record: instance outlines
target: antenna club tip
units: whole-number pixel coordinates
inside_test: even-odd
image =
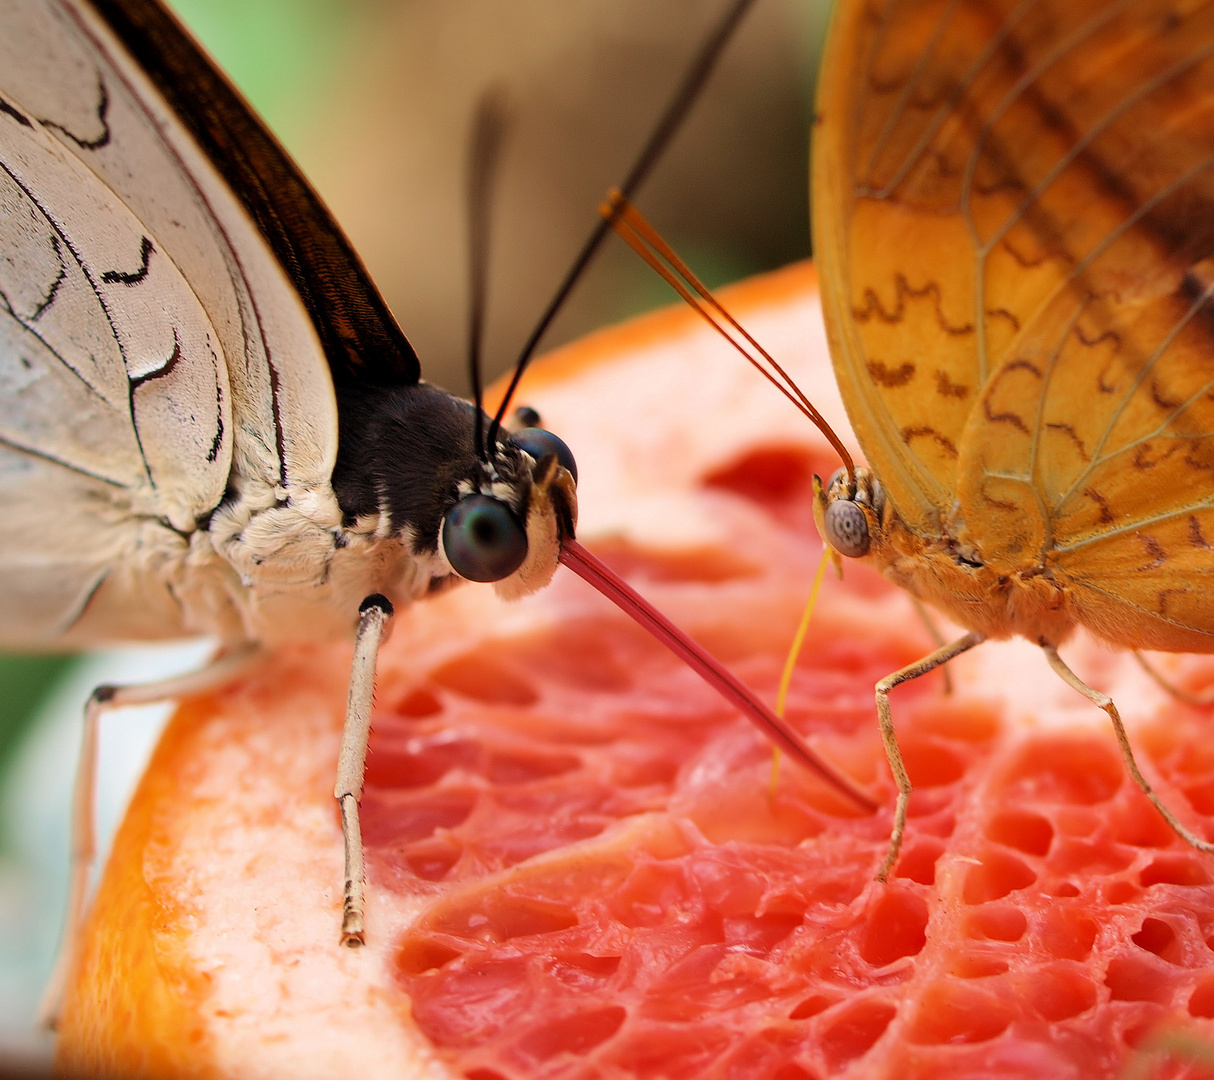
[[[619,189],[613,187],[608,192],[604,201],[600,203],[598,210],[601,217],[608,222],[613,222],[620,217],[629,204],[627,199]]]

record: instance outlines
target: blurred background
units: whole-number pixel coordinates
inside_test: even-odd
[[[176,0],[174,7],[277,133],[342,223],[422,359],[427,379],[461,392],[467,390],[464,156],[472,112],[483,88],[502,83],[514,108],[494,209],[486,357],[490,376],[507,369],[596,218],[596,207],[609,187],[620,181],[698,44],[726,6],[722,0],[245,0]],[[829,0],[757,0],[703,96],[636,203],[711,286],[808,256],[807,162],[812,90]],[[50,1043],[31,1032],[35,1002],[53,956],[66,885],[68,804],[83,701],[97,682],[157,678],[197,665],[207,648],[194,643],[73,658],[0,657],[0,1062],[43,1057]],[[675,298],[632,252],[611,239],[544,341],[543,349]],[[117,711],[102,721],[102,839],[112,831],[168,710]]]

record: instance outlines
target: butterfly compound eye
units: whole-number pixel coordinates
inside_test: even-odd
[[[860,557],[868,553],[870,542],[867,519],[863,511],[856,503],[846,499],[840,499],[830,503],[825,509],[823,521],[827,542],[841,554],[848,557]]]
[[[510,435],[510,441],[525,451],[538,461],[548,454],[555,454],[559,464],[569,471],[576,484],[577,478],[577,469],[575,460],[568,446],[559,437],[542,428],[528,427]]]
[[[494,582],[506,578],[521,566],[528,554],[528,541],[525,529],[511,509],[502,501],[485,495],[475,494],[462,498],[445,516],[442,531],[443,546],[447,558],[453,569],[463,578],[479,582]]]

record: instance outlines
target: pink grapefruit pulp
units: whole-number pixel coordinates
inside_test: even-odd
[[[873,682],[933,647],[905,596],[855,566],[842,584],[829,579],[789,696],[789,716],[814,747],[882,799],[882,812],[867,816],[785,761],[772,792],[770,749],[757,732],[608,603],[564,570],[542,595],[501,604],[487,587],[468,586],[401,613],[382,659],[363,813],[369,877],[368,947],[339,949],[341,839],[331,793],[350,647],[284,652],[243,684],[180,710],[138,791],[102,883],[61,1037],[61,1064],[122,1075],[251,1077],[686,1078],[805,1080],[833,1077],[1114,1077],[1149,1032],[1173,1025],[1214,1043],[1214,864],[1176,839],[1127,777],[1105,718],[1058,682],[1033,647],[988,644],[953,665],[953,694],[936,674],[893,693],[900,738],[916,790],[904,852],[888,885],[871,880],[886,847],[894,794],[874,721]],[[522,393],[579,458],[580,538],[770,702],[820,553],[809,508],[810,476],[836,468],[818,434],[690,313],[675,308],[593,336],[538,365]],[[1212,717],[1166,698],[1127,657],[1080,639],[1063,652],[1075,669],[1119,701],[1148,774],[1185,821],[1208,836],[1214,807]],[[723,299],[833,420],[843,419],[829,372],[812,268],[802,265],[724,291]],[[1210,661],[1180,657],[1163,663],[1188,688],[1214,679]]]

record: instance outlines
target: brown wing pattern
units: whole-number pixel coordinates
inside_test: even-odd
[[[970,191],[975,186],[1006,207],[1016,195],[993,182],[986,165],[975,178],[973,152],[983,122],[1017,78],[1015,31],[1024,29],[1024,15],[1011,19],[1014,6],[957,1],[870,3],[843,4],[837,11],[821,77],[814,168],[814,237],[837,376],[857,435],[910,527],[936,533],[954,501],[962,435],[990,364],[987,358],[1004,350],[1027,308],[1050,284],[998,274],[1005,249],[997,251],[993,275],[981,272],[991,256],[981,251],[985,205],[976,220]],[[1035,249],[1015,252],[1027,264],[1039,258]]]
[[[816,181],[830,158],[848,177],[816,197],[816,222],[840,260],[832,311],[841,383],[862,442],[890,489],[911,526],[931,525],[925,506],[947,515],[957,498],[962,522],[988,562],[1006,571],[1041,564],[1072,585],[1080,618],[1107,636],[1170,648],[1210,648],[1214,605],[1202,599],[1214,583],[1214,79],[1214,6],[1159,0],[908,1],[841,11],[837,35],[852,47],[825,77],[847,80],[848,92],[823,93],[828,154],[818,156]]]
[[[123,43],[187,127],[217,170],[226,178],[291,278],[315,324],[336,382],[381,385],[413,384],[420,380],[420,362],[351,245],[298,168],[223,75],[211,63],[172,14],[157,0],[87,0]]]

